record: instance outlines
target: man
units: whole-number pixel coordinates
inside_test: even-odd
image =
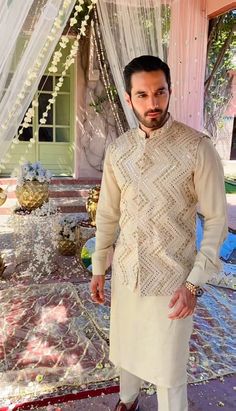
[[[142,379],[157,385],[159,411],[188,411],[186,366],[188,359],[189,341],[192,330],[192,317],[198,296],[203,292],[201,287],[219,267],[218,252],[227,232],[226,207],[223,172],[220,160],[209,138],[185,125],[174,120],[168,111],[171,89],[170,71],[168,66],[156,56],[141,56],[133,60],[125,67],[124,74],[127,102],[134,112],[139,122],[139,127],[128,131],[109,146],[105,158],[101,190],[96,219],[96,249],[93,255],[93,275],[90,286],[92,301],[104,304],[104,287],[107,252],[116,239],[118,226],[120,231],[116,244],[112,267],[111,320],[110,329],[110,360],[120,368],[120,399],[116,411],[138,410],[138,396]],[[200,251],[196,255],[195,246],[195,223],[197,202],[205,219],[204,236]]]

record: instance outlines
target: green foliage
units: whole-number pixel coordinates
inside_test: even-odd
[[[230,70],[235,69],[235,63],[233,59],[236,50],[235,25],[235,11],[231,11],[222,16],[219,17],[210,22],[210,28],[208,42],[207,65],[206,70],[205,93],[205,126],[215,139],[217,136],[217,130],[222,123],[223,116],[231,97],[231,85]]]
[[[103,113],[105,109],[104,104],[105,102],[109,101],[108,96],[107,94],[102,94],[101,96],[97,96],[94,100],[94,101],[89,104],[89,106],[94,108],[95,112],[99,114]],[[116,88],[113,84],[109,86],[108,85],[107,90],[112,100],[115,101],[118,96],[118,93]]]
[[[88,105],[93,108],[94,108],[95,112],[99,114],[101,114],[103,111],[103,103],[108,100],[107,96],[105,95],[100,95],[102,96],[98,96],[94,99],[95,100]]]

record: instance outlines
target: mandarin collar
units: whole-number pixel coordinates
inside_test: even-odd
[[[163,135],[172,125],[173,123],[173,118],[171,114],[169,113],[168,112],[169,116],[167,120],[162,127],[151,132],[149,137],[147,138],[148,140],[154,138],[154,137]],[[139,127],[137,130],[140,137],[146,139],[147,136],[145,131],[144,131]]]

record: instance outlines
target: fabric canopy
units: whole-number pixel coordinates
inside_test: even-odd
[[[0,53],[1,57],[0,66],[0,144],[1,148],[0,155],[0,159],[4,157],[14,137],[27,109],[31,102],[36,91],[41,78],[46,68],[75,4],[75,0],[27,0],[23,1],[15,0],[2,0],[0,10]]]
[[[171,66],[172,82],[171,112],[176,119],[196,128],[201,129],[203,125],[203,104],[205,60],[208,23],[205,8],[205,0],[155,0],[133,0],[129,2],[122,0],[99,0],[97,7],[100,24],[107,56],[123,108],[130,127],[135,127],[137,123],[132,112],[125,101],[124,96],[123,70],[126,64],[135,57],[144,54],[156,55],[165,60]]]

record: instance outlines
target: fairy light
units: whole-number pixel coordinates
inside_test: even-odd
[[[109,76],[103,47],[102,43],[101,34],[99,27],[98,17],[97,12],[95,7],[94,17],[95,15],[95,26],[93,20],[92,23],[92,33],[99,64],[104,86],[106,91],[111,108],[112,112],[117,124],[119,131],[120,135],[124,133],[124,129],[120,119],[114,99],[114,97],[112,93],[111,92],[111,85]],[[97,36],[95,35],[95,31],[96,29]]]

